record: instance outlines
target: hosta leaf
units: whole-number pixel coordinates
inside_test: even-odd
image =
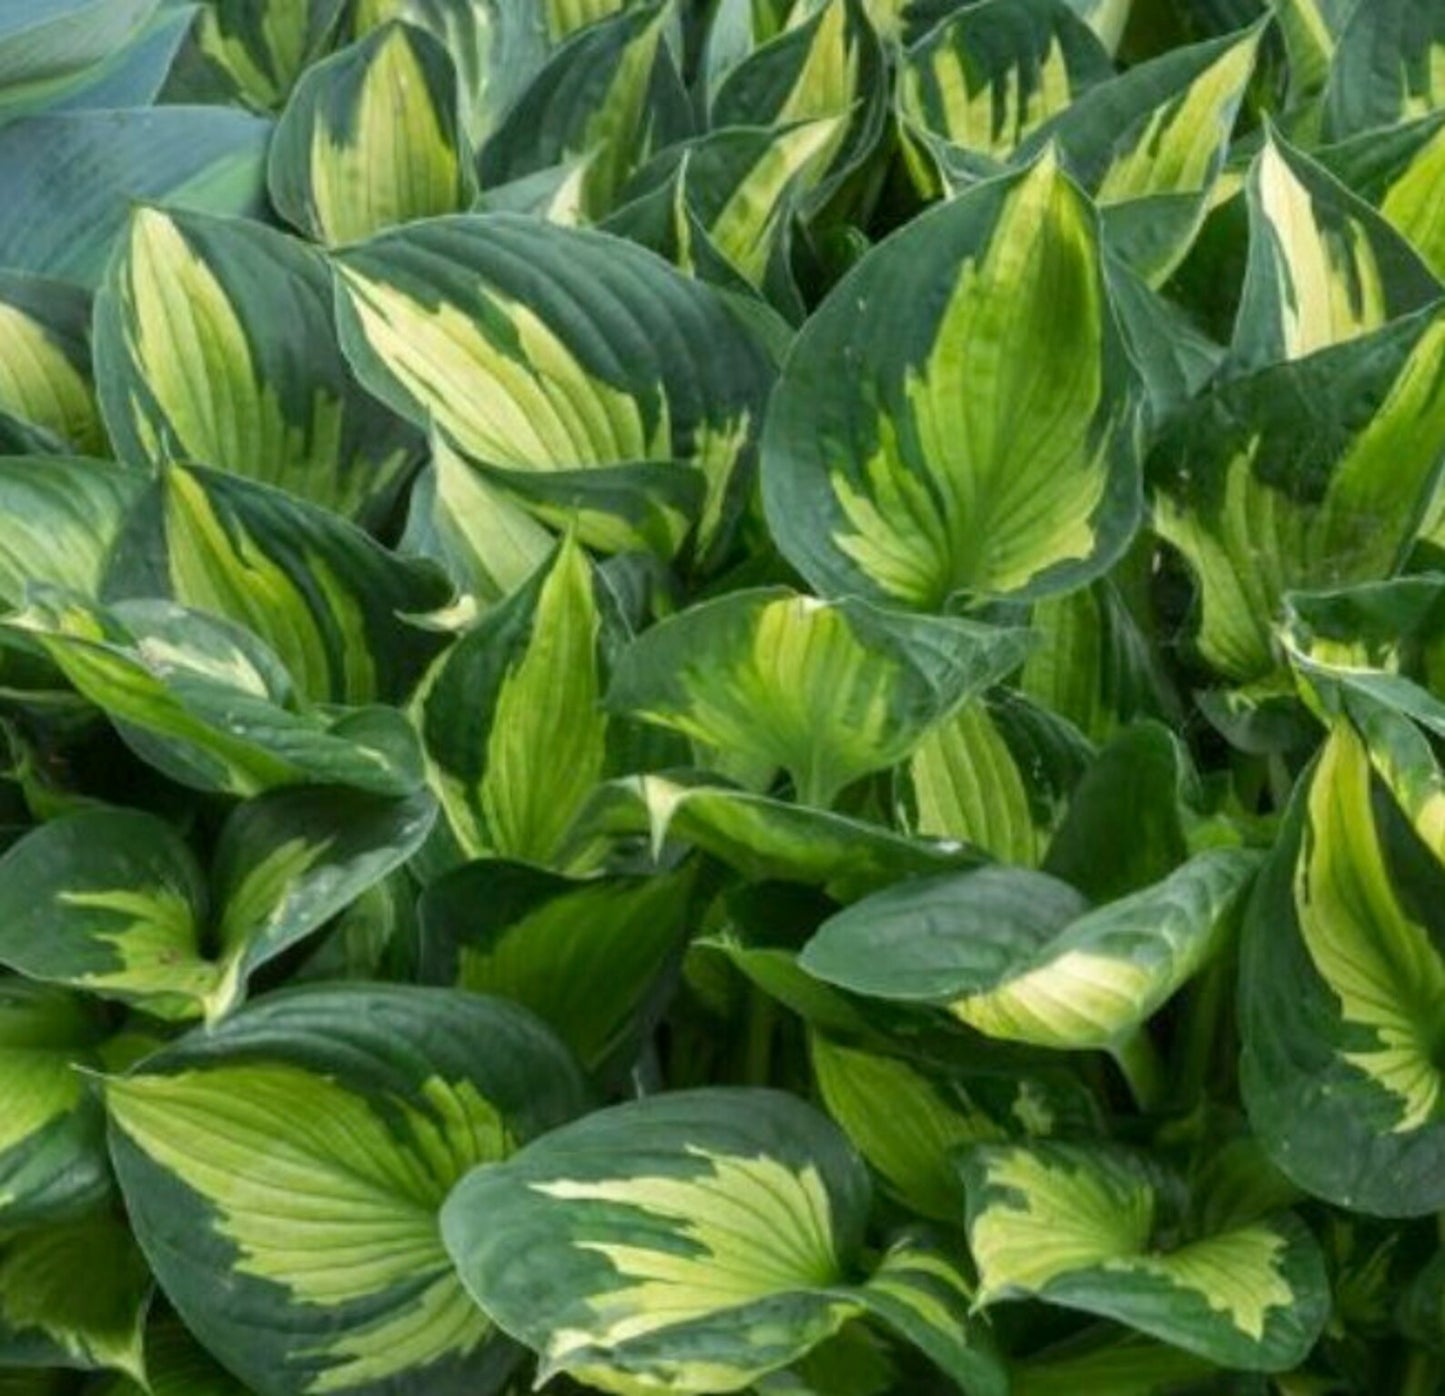
[[[229,109],[170,106],[114,112],[61,112],[26,118],[0,129],[0,182],[19,193],[0,209],[0,265],[72,281],[92,288],[99,283],[110,252],[138,200],[166,201],[170,205],[222,214],[259,214],[265,206],[264,161],[271,128],[267,121]]]
[[[195,10],[185,0],[154,10],[147,21],[132,32],[132,36],[95,63],[35,85],[0,92],[0,118],[45,111],[112,110],[150,107],[159,99],[195,21]]]
[[[1070,724],[1008,689],[999,689],[964,706],[954,716],[928,733],[909,759],[908,782],[917,830],[924,835],[957,839],[987,851],[1002,862],[1033,866],[1040,862],[1067,806],[1069,796],[1093,753],[1089,744]]]
[[[946,147],[942,159],[960,175],[973,160],[984,175],[1008,158],[1035,129],[1061,112],[1095,84],[1113,77],[1113,65],[1103,45],[1065,0],[988,0],[988,4],[963,7],[908,49],[900,69],[897,103],[906,127],[930,147],[936,141]]]
[[[843,1046],[815,1033],[810,1038],[810,1056],[821,1103],[884,1182],[912,1208],[930,1219],[956,1223],[962,1204],[962,1187],[949,1155],[963,1146],[1005,1137],[997,1123],[963,1094],[949,1095],[919,1069],[902,1060]]]
[[[491,187],[573,161],[583,162],[580,197],[583,214],[596,220],[611,211],[628,176],[659,150],[692,132],[689,108],[666,37],[670,8],[659,4],[631,7],[605,22],[585,29],[557,52],[529,85],[483,148],[479,166],[484,187]]]
[[[1374,0],[1372,4],[1354,6],[1339,38],[1326,95],[1326,121],[1329,132],[1336,139],[1428,114],[1445,104],[1445,16],[1431,0]]]
[[[799,1358],[868,1307],[868,1286],[850,1287],[845,1281],[861,1241],[869,1194],[867,1173],[843,1137],[809,1106],[777,1092],[706,1090],[662,1095],[594,1113],[539,1140],[499,1167],[475,1170],[443,1209],[443,1233],[465,1283],[500,1327],[539,1351],[543,1379],[561,1371],[616,1393],[735,1391]],[[902,1256],[882,1269],[880,1305],[916,1314]],[[984,1352],[963,1345],[955,1360],[969,1372],[971,1392],[1001,1390],[998,1373]]]
[[[1390,224],[1406,238],[1437,279],[1445,281],[1445,207],[1437,194],[1445,175],[1445,111],[1382,133],[1373,131],[1318,152],[1318,159],[1347,185],[1375,205]]]
[[[1056,142],[1067,164],[1100,207],[1107,240],[1151,285],[1160,285],[1187,252],[1208,210],[1209,200],[1224,163],[1236,117],[1255,66],[1263,27],[1259,23],[1243,32],[1170,51],[1088,91],[1024,144],[1023,155]]]
[[[321,927],[407,861],[420,847],[435,818],[435,803],[425,793],[399,800],[320,787],[271,793],[237,807],[221,830],[211,874],[212,940],[221,975],[208,1010],[223,1012],[239,998],[251,973]]]
[[[412,488],[410,514],[401,547],[432,558],[442,565],[458,589],[483,604],[491,604],[513,593],[546,561],[556,541],[551,533],[509,495],[466,462],[444,436],[433,435],[431,463]]]
[[[151,208],[136,210],[96,302],[97,383],[107,423],[121,457],[142,464],[180,459],[263,480],[354,518],[384,511],[412,457],[413,435],[360,390],[343,361],[332,324],[331,289],[325,263],[317,251],[259,224]]]
[[[711,99],[710,116],[713,127],[770,125],[777,127],[811,119],[849,117],[847,123],[836,128],[829,147],[818,155],[813,170],[814,183],[825,180],[815,192],[814,203],[824,199],[850,170],[868,155],[879,136],[885,114],[886,72],[883,49],[860,0],[822,0],[811,13],[798,9],[799,21],[760,47],[730,72]]]
[[[18,273],[0,273],[0,406],[21,419],[52,432],[78,454],[106,454],[106,440],[91,382],[89,338],[90,298],[76,286]]]
[[[427,886],[421,900],[421,970],[426,981],[504,997],[533,1011],[553,1028],[587,1070],[596,1071],[639,1037],[646,1001],[680,945],[693,878],[689,869],[654,876],[571,880],[519,864],[480,861],[465,865]]]
[[[318,788],[272,793],[238,807],[224,826],[209,883],[187,845],[168,824],[142,811],[97,808],[54,819],[21,838],[0,861],[0,961],[35,980],[52,981],[142,1005],[152,1015],[219,1018],[243,995],[249,974],[309,934],[417,850],[430,828],[435,808],[426,796],[400,801]]]
[[[418,701],[420,727],[433,782],[456,841],[466,856],[494,855],[547,865],[558,858],[573,820],[603,774],[608,720],[599,708],[602,682],[598,645],[601,622],[590,565],[584,552],[569,538],[526,586],[488,613],[440,660]]]
[[[1429,846],[1373,777],[1370,750],[1348,720],[1338,719],[1311,775],[1303,782],[1247,918],[1241,978],[1244,1093],[1254,1127],[1275,1163],[1299,1185],[1351,1209],[1390,1216],[1423,1214],[1439,1208],[1445,1195],[1445,1082],[1439,1064],[1439,1032],[1445,1008],[1445,930],[1439,911],[1445,880],[1438,820]],[[1439,771],[1426,747],[1423,757],[1439,785]]]
[[[269,152],[269,186],[275,207],[297,228],[329,246],[360,240],[389,227],[419,218],[460,211],[469,205],[473,193],[469,151],[459,129],[456,75],[446,47],[425,30],[398,22],[380,27],[355,44],[309,70],[296,88],[280,120]]]
[[[1011,1077],[934,1071],[898,1058],[844,1045],[816,1031],[810,1035],[810,1056],[821,1102],[882,1180],[911,1208],[930,1219],[958,1225],[965,1199],[955,1157],[966,1146],[1024,1135],[1046,1135],[1089,1126],[1090,1121],[1079,1100],[1036,1076]]]
[[[1344,25],[1354,7],[1354,0],[1271,0],[1271,6],[1288,55],[1289,89],[1289,106],[1295,109],[1322,93],[1328,81],[1331,66]]]
[[[1133,1154],[1063,1145],[983,1146],[969,1154],[965,1165],[971,1248],[979,1267],[983,1302],[1030,1296],[1116,1320],[1230,1368],[1283,1372],[1301,1361],[1318,1337],[1330,1307],[1322,1256],[1310,1233],[1290,1214],[1171,1245],[1162,1235],[1167,1194],[1155,1171]]]
[[[772,373],[765,354],[713,293],[640,248],[606,235],[542,225],[514,214],[442,218],[391,233],[339,255],[342,340],[366,387],[421,426],[434,422],[465,455],[504,482],[550,492],[551,514],[562,522],[575,516],[583,541],[614,547],[639,533],[625,528],[644,505],[664,515],[663,549],[676,546],[693,523],[705,548],[730,520],[753,458],[755,436]],[[648,530],[631,547],[655,542]]]
[[[1396,570],[1431,498],[1445,437],[1445,316],[1439,310],[1415,315],[1356,341],[1225,383],[1185,412],[1160,440],[1150,461],[1156,530],[1186,556],[1200,589],[1199,649],[1215,668],[1240,681],[1266,677],[1275,666],[1271,635],[1287,589],[1343,585],[1387,576]]]
[[[123,1220],[104,1211],[85,1218],[21,1232],[0,1242],[0,1363],[87,1369],[111,1368],[141,1380],[144,1319],[152,1287],[150,1273]]]
[[[240,624],[271,647],[307,700],[359,705],[377,701],[399,702],[409,696],[426,665],[443,648],[443,638],[411,624],[406,618],[441,608],[451,599],[452,587],[437,570],[417,560],[400,558],[336,515],[274,489],[222,473],[170,465],[141,507],[111,567],[105,590],[110,598],[167,596],[186,607]]]
[[[1082,897],[1063,883],[1034,871],[998,868],[912,881],[874,894],[830,918],[803,950],[802,967],[825,981],[866,996],[941,1005],[965,1023],[994,1038],[1062,1049],[1116,1049],[1216,952],[1257,866],[1255,856],[1236,849],[1202,853],[1162,883],[1090,911]]]
[[[157,0],[33,0],[22,10],[17,8],[0,17],[0,88],[11,89],[61,76],[101,60],[138,30],[156,7]]]
[[[400,714],[385,708],[368,708],[328,715],[319,710],[297,710],[289,680],[272,653],[246,631],[166,602],[129,602],[107,610],[87,603],[77,594],[45,589],[33,591],[25,609],[4,623],[5,630],[37,644],[83,696],[111,717],[129,745],[172,778],[195,788],[249,796],[274,787],[306,783],[334,783],[387,795],[408,794],[420,782],[419,757],[413,732]]]
[[[956,593],[1034,595],[1071,588],[1106,568],[1123,547],[1136,519],[1138,482],[1130,369],[1106,302],[1095,221],[1082,195],[1048,154],[1022,173],[987,183],[920,217],[866,256],[802,329],[770,406],[764,449],[764,493],[770,524],[784,554],[823,594],[852,594],[934,610]]]
[[[1247,369],[1298,358],[1362,337],[1439,300],[1445,290],[1406,239],[1314,162],[1271,133],[1251,169],[1248,184],[1250,231],[1249,261],[1232,352],[1233,361]]]
[[[351,17],[352,31],[360,38],[397,19],[428,32],[446,47],[456,70],[461,121],[473,144],[481,141],[545,62],[551,42],[544,7],[522,0],[507,0],[478,4],[476,0],[356,0]]]
[[[664,253],[684,270],[725,286],[724,277],[711,274],[707,254],[715,254],[744,283],[766,291],[788,272],[778,261],[786,256],[790,219],[845,122],[842,116],[798,122],[780,129],[738,126],[721,129],[669,150],[642,170],[624,192],[625,205],[607,227]],[[666,206],[667,238],[639,238],[646,216],[644,205]],[[706,246],[693,246],[700,232]]]
[[[580,820],[582,833],[646,836],[657,851],[669,837],[697,847],[756,881],[774,880],[822,885],[839,900],[849,900],[904,876],[977,865],[983,859],[979,851],[955,840],[910,838],[885,827],[827,811],[754,794],[690,772],[666,772],[618,779],[604,786]]]
[[[0,862],[0,903],[4,908],[0,961],[34,980],[58,982],[124,999],[148,999],[154,1013],[179,1016],[209,988],[210,968],[200,961],[200,938],[206,891],[203,877],[184,841],[163,821],[139,810],[83,810],[41,826],[14,845]]]
[[[561,1046],[530,1014],[500,1001],[435,989],[325,986],[271,996],[217,1029],[189,1036],[106,1086],[115,1163],[136,1233],[170,1302],[200,1341],[261,1396],[325,1392],[379,1393],[418,1383],[440,1396],[495,1392],[515,1359],[461,1289],[442,1247],[436,1214],[454,1183],[474,1164],[495,1161],[580,1108],[579,1076]]]
[[[98,594],[112,551],[132,507],[148,488],[146,475],[109,461],[54,456],[0,457],[0,512],[6,523],[0,538],[0,599],[13,607],[22,603],[27,584],[40,583],[64,587],[91,598]]]
[[[607,706],[679,731],[765,782],[775,767],[788,771],[799,801],[827,808],[844,788],[862,776],[904,760],[923,737],[970,697],[1016,668],[1027,648],[1023,633],[959,620],[890,613],[854,600],[828,603],[779,588],[736,593],[694,607],[646,631],[617,658]]]
[[[1115,585],[1107,577],[1088,587],[1035,604],[1029,626],[1039,640],[1025,661],[1019,680],[1021,690],[1044,707],[1075,724],[1090,740],[1105,741],[1137,716],[1158,716],[1164,706],[1147,641]]]
[[[1285,620],[1279,634],[1283,649],[1313,706],[1332,717],[1344,714],[1361,723],[1369,734],[1387,736],[1384,720],[1402,714],[1439,735],[1445,735],[1445,704],[1438,699],[1445,627],[1445,579],[1436,573],[1328,592],[1293,594],[1287,598]],[[1372,748],[1371,755],[1384,778],[1389,767],[1381,760],[1385,751]]]
[[[1127,728],[1097,754],[1073,788],[1069,807],[1049,847],[1044,870],[1071,883],[1099,906],[1162,880],[1186,860],[1190,849],[1185,807],[1197,794],[1197,780],[1186,746],[1162,723],[1144,720]],[[1118,830],[1128,827],[1129,838],[1118,838]]]
[[[174,1317],[167,1315],[158,1319],[153,1316],[147,1324],[144,1341],[145,1388],[125,1378],[105,1389],[104,1396],[252,1396],[244,1387],[216,1363]]]
[[[52,455],[63,454],[65,447],[61,440],[52,432],[20,418],[0,407],[0,457],[19,455]]]
[[[102,1020],[78,997],[8,978],[0,982],[0,1093],[7,1105],[0,1123],[0,1222],[7,1230],[73,1214],[102,1198],[109,1187],[100,1108],[74,1067],[97,1065],[95,1053],[105,1030]]]
[[[243,101],[262,110],[280,108],[303,69],[316,57],[334,30],[344,0],[286,0],[286,4],[251,0],[210,0],[202,9],[197,34],[199,49]]]

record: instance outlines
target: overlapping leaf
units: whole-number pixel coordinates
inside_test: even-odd
[[[54,982],[140,1004],[152,1015],[219,1018],[238,1001],[252,972],[310,934],[417,850],[430,828],[435,806],[425,797],[395,800],[318,788],[268,794],[237,808],[220,835],[213,874],[208,878],[181,836],[163,821],[138,811],[88,809],[48,822],[16,843],[0,862],[0,906],[3,910],[0,962],[36,981]]]
[[[358,388],[341,356],[332,322],[330,283],[325,263],[313,250],[257,224],[143,207],[134,214],[96,303],[96,356],[99,391],[108,426],[121,456],[137,463],[194,462],[268,482],[352,517],[374,516],[388,505],[413,457],[413,435]]]
[[[169,1300],[193,1332],[260,1396],[298,1396],[307,1391],[380,1393],[403,1382],[422,1382],[438,1394],[497,1391],[516,1358],[464,1293],[442,1247],[436,1216],[452,1185],[475,1164],[496,1161],[582,1106],[581,1080],[561,1045],[527,1012],[503,1002],[454,992],[393,986],[323,987],[270,997],[219,1028],[183,1039],[130,1074],[106,1082],[114,1159],[135,1231]]]
[[[704,549],[728,529],[749,471],[771,371],[764,354],[716,295],[637,248],[605,235],[538,225],[520,216],[498,214],[435,220],[383,236],[339,256],[342,338],[364,384],[420,426],[434,422],[470,460],[546,520],[574,521],[584,541],[608,549],[646,547],[670,555],[693,530]]]
[[[770,524],[784,553],[824,595],[859,593],[889,603],[936,610],[957,593],[1035,595],[1075,587],[1113,562],[1136,522],[1138,489],[1132,375],[1106,302],[1095,218],[1077,187],[1048,154],[1020,174],[989,182],[915,221],[864,259],[811,319],[797,341],[770,409],[764,448],[764,489]]]
[[[1003,1390],[992,1355],[963,1332],[968,1287],[943,1258],[895,1252],[867,1284],[847,1283],[868,1203],[868,1175],[844,1138],[810,1107],[779,1093],[705,1091],[673,1094],[595,1113],[538,1141],[501,1167],[477,1170],[457,1190],[443,1212],[443,1232],[465,1282],[497,1324],[541,1352],[543,1377],[566,1371],[603,1390],[667,1389],[696,1393],[738,1390],[799,1358],[860,1314],[872,1311],[919,1343],[971,1392]],[[935,1284],[953,1301],[940,1302]]]

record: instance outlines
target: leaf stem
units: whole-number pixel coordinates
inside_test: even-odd
[[[1142,1026],[1113,1049],[1112,1055],[1131,1092],[1140,1111],[1147,1114],[1156,1111],[1164,1098],[1166,1075],[1161,1057],[1146,1027]]]
[[[751,1085],[768,1085],[771,1079],[773,1043],[777,1021],[777,1008],[772,999],[755,986],[749,987],[742,1068],[743,1083]]]

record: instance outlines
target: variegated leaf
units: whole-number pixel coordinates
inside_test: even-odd
[[[469,146],[459,129],[457,77],[446,47],[424,29],[393,21],[307,71],[293,93],[280,120],[269,153],[269,186],[274,205],[293,226],[328,246],[358,241],[390,227],[424,217],[462,211],[475,196]]]
[[[561,859],[572,822],[604,773],[608,722],[601,708],[600,618],[591,567],[583,550],[569,538],[526,585],[484,616],[438,663],[418,699],[417,710],[430,776],[457,845],[465,857],[496,856],[549,865]]]
[[[961,1332],[969,1294],[960,1274],[943,1258],[898,1254],[862,1286],[849,1283],[870,1201],[868,1176],[843,1135],[807,1105],[777,1092],[738,1089],[670,1093],[594,1113],[539,1140],[499,1167],[474,1170],[443,1209],[443,1233],[465,1283],[498,1325],[539,1352],[542,1381],[562,1371],[611,1393],[665,1390],[689,1393],[736,1391],[800,1358],[856,1316],[873,1310],[916,1341],[914,1326],[924,1329],[925,1349],[979,1396],[1005,1389],[995,1359]],[[942,1283],[959,1301],[942,1324],[924,1299],[929,1283]]]
[[[0,18],[0,120],[12,106],[24,105],[38,95],[50,95],[65,91],[65,80],[98,63],[136,37],[158,8],[158,0],[49,0],[28,0],[27,5],[8,8]]]
[[[109,461],[55,456],[0,457],[0,512],[6,523],[0,534],[0,600],[13,607],[22,604],[27,585],[39,583],[67,588],[90,598],[97,597],[114,548],[132,508],[148,489],[147,475]]]
[[[998,868],[912,881],[874,894],[830,918],[805,948],[800,962],[811,974],[852,992],[892,1000],[940,1005],[963,1022],[991,1037],[1056,1049],[1124,1051],[1130,1036],[1218,951],[1257,868],[1256,856],[1239,850],[1218,850],[1199,855],[1161,883],[1090,911],[1082,895],[1057,879],[1026,870]]]
[[[7,1105],[0,1122],[0,1226],[7,1231],[74,1215],[96,1204],[110,1188],[100,1106],[75,1068],[99,1065],[97,1050],[105,1034],[104,1019],[79,997],[16,979],[0,980],[0,1093]]]
[[[359,39],[397,20],[427,32],[447,49],[456,71],[461,125],[474,147],[480,144],[543,65],[553,44],[545,7],[528,0],[394,0],[356,0],[351,10],[351,32]]]
[[[90,288],[99,284],[114,243],[121,237],[137,201],[165,201],[168,205],[212,213],[257,216],[265,212],[265,158],[271,123],[243,112],[215,107],[164,106],[150,109],[48,113],[16,121],[0,129],[0,184],[22,193],[0,205],[0,266],[70,281]]]
[[[1233,1369],[1282,1372],[1299,1364],[1313,1346],[1330,1311],[1328,1284],[1319,1247],[1301,1222],[1289,1213],[1211,1235],[1180,1236],[1168,1183],[1147,1161],[1123,1151],[1054,1144],[981,1146],[965,1160],[970,1245],[980,1271],[980,1299],[986,1303],[1029,1296],[1117,1321]]]
[[[1155,529],[1184,555],[1195,575],[1200,593],[1199,649],[1212,666],[1236,681],[1263,679],[1278,666],[1271,635],[1287,591],[1376,580],[1397,571],[1434,494],[1445,437],[1445,311],[1419,313],[1352,342],[1223,383],[1185,412],[1161,438],[1150,460]]]
[[[43,62],[51,74],[39,79],[0,86],[0,123],[42,112],[145,109],[158,100],[184,49],[185,42],[195,20],[195,11],[184,3],[158,5],[147,0],[138,5],[132,0],[51,0],[42,2],[37,11],[63,15],[56,28],[41,20]],[[113,35],[115,41],[98,56],[73,67],[73,61]],[[114,19],[127,11],[138,20],[123,33],[119,33]],[[62,26],[69,31],[55,47],[50,42]]]
[[[1356,4],[1341,32],[1334,56],[1326,98],[1326,128],[1335,140],[1426,115],[1445,106],[1445,15],[1432,0],[1371,0],[1371,4]]]
[[[78,691],[113,721],[127,744],[170,777],[194,788],[247,796],[280,786],[311,783],[339,784],[384,795],[409,794],[420,782],[420,756],[411,727],[397,711],[378,707],[327,712],[298,706],[290,678],[265,645],[239,627],[160,601],[129,602],[102,609],[75,593],[34,588],[24,609],[4,622],[4,629],[40,647]]]
[[[91,375],[89,335],[90,298],[83,290],[65,283],[19,273],[0,273],[0,407],[22,420],[52,433],[77,454],[107,455],[107,439],[96,402]]]
[[[1440,913],[1445,885],[1445,825],[1440,821],[1442,775],[1427,744],[1415,751],[1436,814],[1421,821],[1388,793],[1372,767],[1373,752],[1348,718],[1338,718],[1313,770],[1302,783],[1247,918],[1241,971],[1242,1081],[1252,1123],[1277,1166],[1300,1186],[1352,1210],[1396,1217],[1436,1211],[1445,1196],[1445,1080],[1438,1058],[1439,1026],[1445,1013],[1445,924]]]
[[[1106,299],[1097,226],[1087,200],[1048,153],[1020,174],[985,183],[915,220],[872,252],[844,279],[800,333],[770,406],[764,444],[764,497],[771,528],[784,554],[823,595],[855,594],[920,609],[941,609],[951,596],[1038,595],[1070,589],[1104,570],[1123,548],[1138,519],[1138,479],[1134,378]]]
[[[1092,741],[1104,742],[1137,717],[1158,717],[1166,711],[1150,646],[1116,585],[1106,577],[1091,586],[1035,604],[1029,627],[1038,640],[1025,662],[1019,681],[1021,691],[1050,712],[1073,723]]]
[[[1445,203],[1438,194],[1445,177],[1445,110],[1384,132],[1371,131],[1317,152],[1317,158],[1343,182],[1372,203],[1397,231],[1401,232],[1438,280],[1445,280]]]
[[[122,1378],[104,1389],[103,1396],[253,1396],[237,1380],[217,1364],[172,1315],[157,1318],[153,1313],[147,1324],[144,1339],[144,1368],[146,1383],[144,1387],[131,1379]]]
[[[1009,689],[999,689],[962,707],[953,717],[928,733],[909,759],[906,783],[917,831],[931,837],[956,839],[980,848],[1005,863],[1038,866],[1064,814],[1071,793],[1093,754],[1089,743],[1071,724]]]
[[[320,54],[338,23],[344,0],[210,0],[201,10],[197,33],[198,48],[236,97],[259,110],[275,110],[283,104],[302,71]]]
[[[407,619],[445,607],[453,588],[437,568],[391,553],[345,519],[276,489],[219,472],[169,464],[140,505],[108,572],[105,593],[111,599],[168,597],[185,607],[241,625],[273,649],[307,701],[355,705],[404,701],[446,642]]]
[[[555,537],[510,495],[469,464],[443,435],[433,434],[431,463],[412,487],[407,527],[400,548],[438,561],[460,592],[481,605],[490,605],[514,593],[544,563],[554,547]]]
[[[1248,177],[1250,244],[1248,265],[1231,354],[1233,363],[1244,371],[1298,358],[1368,335],[1445,297],[1445,290],[1404,237],[1315,163],[1270,131]]]
[[[714,292],[675,271],[649,252],[607,235],[543,225],[516,214],[447,217],[388,234],[339,255],[343,344],[367,387],[422,427],[434,422],[466,457],[547,520],[575,526],[584,542],[608,549],[675,550],[693,529],[704,552],[728,532],[750,473],[763,404],[773,373],[765,353]]]
[[[958,181],[965,182],[970,165],[980,177],[995,172],[1033,131],[1063,111],[1096,84],[1114,77],[1113,64],[1104,46],[1065,0],[987,0],[986,4],[963,7],[907,49],[900,70],[896,102],[906,131]]]
[[[152,1290],[151,1275],[123,1218],[104,1210],[76,1219],[9,1234],[0,1243],[0,1364],[87,1370],[110,1369],[143,1380],[143,1326]]]
[[[136,210],[97,298],[95,346],[98,388],[107,425],[121,457],[139,464],[190,461],[270,483],[350,517],[375,518],[387,508],[415,456],[415,435],[359,389],[342,358],[333,324],[331,287],[325,261],[314,249],[258,224],[147,207]]]
[[[861,0],[824,0],[814,5],[798,5],[792,10],[796,21],[756,49],[727,75],[711,98],[709,113],[712,127],[771,125],[776,128],[814,119],[847,118],[835,128],[828,145],[815,157],[811,175],[816,186],[811,203],[817,207],[870,152],[880,136],[886,112],[886,67],[883,49]]]
[[[677,730],[729,763],[726,772],[765,787],[779,766],[789,774],[798,801],[827,809],[846,786],[865,775],[904,761],[925,735],[966,701],[1016,668],[1028,648],[1024,633],[960,620],[888,612],[854,600],[827,603],[782,588],[735,593],[691,608],[645,632],[618,657],[607,699],[610,708]]]
[[[484,186],[491,187],[574,161],[582,165],[580,204],[583,215],[596,221],[611,211],[628,176],[664,147],[691,134],[691,117],[687,99],[666,37],[670,7],[661,3],[631,7],[600,24],[586,28],[559,50],[526,89],[482,149],[479,167]]]
[[[214,1030],[194,1033],[105,1085],[114,1159],[132,1223],[168,1300],[207,1347],[261,1396],[338,1392],[377,1395],[418,1383],[437,1396],[481,1396],[498,1391],[517,1357],[463,1291],[442,1246],[436,1215],[453,1185],[474,1165],[495,1162],[529,1139],[576,1113],[584,1098],[580,1077],[561,1045],[528,1013],[504,1002],[434,988],[324,986],[273,995]]]
[[[250,974],[313,932],[417,850],[431,827],[435,807],[427,796],[393,800],[318,788],[275,792],[239,806],[223,827],[209,880],[179,833],[156,817],[137,810],[95,808],[51,820],[20,839],[0,860],[0,962],[34,980],[59,983],[139,1005],[157,1017],[218,1019],[242,998]]]
[[[1152,285],[1159,286],[1187,253],[1202,223],[1227,154],[1238,111],[1254,70],[1264,29],[1259,23],[1245,31],[1170,51],[1088,91],[1024,143],[1024,157],[1052,142],[1058,145],[1067,164],[1099,206],[1108,243]]]
[[[839,901],[848,901],[902,877],[978,865],[984,854],[954,839],[910,838],[887,827],[828,811],[755,794],[692,772],[671,772],[628,777],[605,784],[581,816],[577,836],[645,836],[656,854],[670,838],[697,847],[756,881],[798,882],[823,886]]]
[[[503,997],[527,1007],[550,1025],[590,1072],[632,1057],[647,1026],[647,1000],[678,953],[694,878],[690,868],[649,877],[609,877],[573,881],[520,864],[480,861],[467,864],[428,885],[420,899],[421,971],[425,981]]]
[[[768,292],[791,276],[786,264],[791,221],[845,120],[841,116],[803,121],[778,129],[758,127],[727,127],[671,149],[642,170],[624,192],[624,204],[607,227],[662,252],[683,270],[726,286],[726,280],[708,267],[708,255],[714,253],[746,284]],[[640,236],[647,217],[637,206],[637,200],[665,206],[668,238]],[[773,299],[796,298],[786,285]],[[694,246],[699,231],[706,240],[706,247]]]
[[[969,1146],[1021,1137],[1071,1133],[1091,1127],[1092,1104],[1084,1093],[1042,1076],[929,1069],[902,1059],[844,1045],[816,1031],[810,1034],[810,1059],[822,1104],[889,1188],[913,1210],[936,1221],[956,1225],[963,1211],[964,1195],[956,1155]]]

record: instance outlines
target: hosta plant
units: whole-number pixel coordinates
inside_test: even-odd
[[[0,0],[0,1396],[946,1396],[1439,1396],[1445,1382],[1445,15],[1440,0]]]

